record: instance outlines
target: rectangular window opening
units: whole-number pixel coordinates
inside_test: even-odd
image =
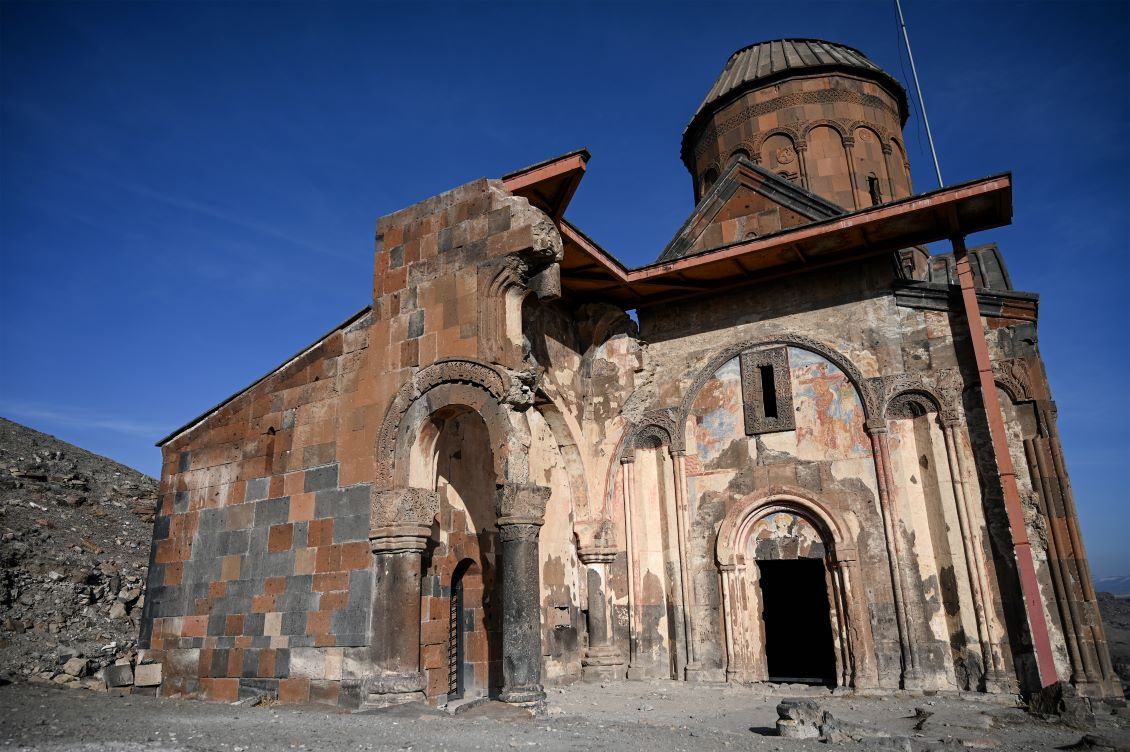
[[[778,417],[777,410],[777,398],[774,374],[774,370],[772,365],[758,365],[762,392],[762,397],[765,417],[774,419]]]

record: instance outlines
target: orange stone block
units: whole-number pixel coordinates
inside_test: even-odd
[[[196,616],[187,616],[183,618],[182,637],[203,637],[207,636],[208,618],[205,614]]]
[[[346,590],[348,587],[348,575],[344,572],[333,572],[329,573],[316,574],[313,579],[312,589],[318,592]]]
[[[328,611],[345,608],[348,603],[348,591],[335,591],[331,592],[323,593],[319,601],[319,606],[321,610]]]
[[[307,546],[311,548],[315,548],[332,545],[333,529],[333,518],[310,521],[308,529],[308,539]]]
[[[241,562],[242,557],[239,555],[230,555],[223,557],[221,572],[221,578],[224,580],[236,580],[240,578]]]
[[[281,679],[279,683],[278,694],[278,699],[281,704],[303,704],[309,702],[310,698],[310,679]]]
[[[268,595],[276,595],[284,592],[286,583],[286,578],[281,576],[271,577],[266,579],[264,585],[264,593]]]
[[[315,571],[319,573],[330,572],[335,572],[341,570],[341,545],[330,545],[318,548]]]
[[[225,617],[225,635],[231,636],[242,635],[244,624],[244,615],[240,614],[232,614]]]
[[[306,635],[330,634],[331,630],[331,612],[327,611],[314,611],[307,613]]]
[[[165,569],[164,584],[167,586],[176,586],[181,584],[183,573],[183,563],[179,562],[166,565]]]
[[[372,562],[372,553],[368,541],[360,541],[344,544],[343,543],[341,555],[341,569],[346,571],[369,568]]]
[[[276,650],[272,649],[262,649],[259,654],[257,673],[259,677],[273,677],[275,673]]]
[[[312,520],[314,511],[315,493],[299,493],[291,496],[290,500],[288,521],[292,523]],[[295,473],[296,477],[304,475],[299,473]]]
[[[209,678],[200,680],[201,686],[201,692],[205,699],[220,702],[233,702],[238,699],[239,687],[239,680],[235,678]]]
[[[274,595],[262,594],[253,596],[251,609],[252,613],[268,613],[274,611],[276,599]]]
[[[268,552],[277,552],[288,551],[292,547],[293,539],[293,525],[289,524],[274,525],[270,527],[268,535]]]

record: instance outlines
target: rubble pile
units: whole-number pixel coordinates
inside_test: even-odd
[[[132,469],[0,417],[0,671],[5,679],[36,679],[96,689],[134,685],[138,624],[142,612],[153,517],[157,498],[157,481]],[[155,666],[137,670],[148,681]]]

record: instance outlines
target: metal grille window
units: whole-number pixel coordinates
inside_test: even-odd
[[[789,370],[787,348],[781,347],[772,349],[741,353],[740,364],[745,424],[745,434],[750,435],[793,430],[795,425]]]

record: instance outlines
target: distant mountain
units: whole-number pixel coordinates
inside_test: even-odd
[[[1094,582],[1096,590],[1100,592],[1108,592],[1117,596],[1130,596],[1130,576],[1110,576],[1104,577],[1096,578]]]

